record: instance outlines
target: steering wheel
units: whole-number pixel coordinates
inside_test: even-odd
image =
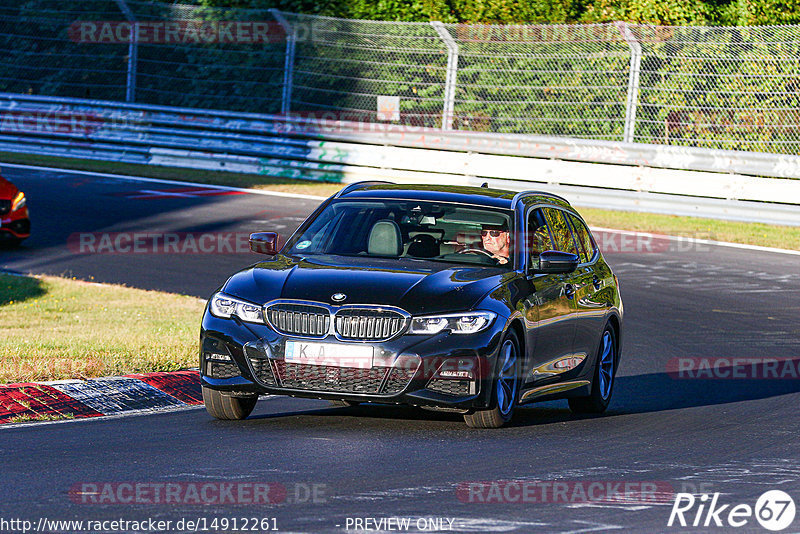
[[[480,248],[470,247],[471,248],[466,248],[461,250],[457,252],[457,254],[476,253],[480,253],[485,255],[489,257],[490,258],[494,259],[494,255],[491,253],[485,250]]]

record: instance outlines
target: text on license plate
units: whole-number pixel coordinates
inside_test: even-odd
[[[285,349],[285,362],[290,363],[344,367],[371,368],[373,363],[373,347],[368,345],[345,345],[328,343],[308,342],[287,341]]]

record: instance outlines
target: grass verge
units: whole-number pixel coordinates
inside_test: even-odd
[[[754,245],[800,250],[800,227],[770,225],[689,217],[682,217],[647,213],[581,208],[580,211],[590,225],[617,229],[683,236]],[[187,169],[76,159],[59,157],[0,152],[0,162],[35,165],[174,180],[311,195],[330,196],[341,189],[342,184],[296,180],[259,175]]]
[[[619,229],[713,240],[795,250],[800,250],[800,227],[771,225],[759,223],[746,223],[742,222],[635,212],[626,212],[586,208],[580,208],[580,212],[591,226]]]
[[[0,383],[9,383],[76,378],[86,378],[142,372],[171,371],[197,366],[198,334],[204,303],[193,297],[137,289],[116,285],[104,285],[49,276],[25,277],[0,274],[0,365]]]
[[[53,421],[74,419],[74,415],[71,413],[66,413],[57,415],[49,414],[21,415],[13,417],[8,420],[9,423],[41,422],[46,421]]]

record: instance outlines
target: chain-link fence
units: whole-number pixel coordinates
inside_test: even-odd
[[[142,0],[27,0],[0,3],[0,91],[263,113],[285,113],[461,130],[532,134],[796,154],[800,149],[800,27],[661,27],[622,24],[509,26],[359,21],[261,10],[215,9]]]
[[[22,0],[18,2],[0,2],[0,90],[8,92],[136,102],[140,103],[272,113],[279,112],[284,63],[285,36],[273,28],[276,24],[269,14],[255,10],[223,10],[132,0]],[[138,21],[139,39],[132,38],[132,21]]]
[[[800,153],[800,26],[759,27],[652,27],[640,26],[632,28],[642,48],[641,70],[635,140],[639,142],[796,154]]]

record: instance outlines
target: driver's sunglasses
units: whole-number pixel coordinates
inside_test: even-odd
[[[481,234],[484,238],[487,234],[494,238],[499,237],[503,231],[501,230],[483,230],[482,229]]]

